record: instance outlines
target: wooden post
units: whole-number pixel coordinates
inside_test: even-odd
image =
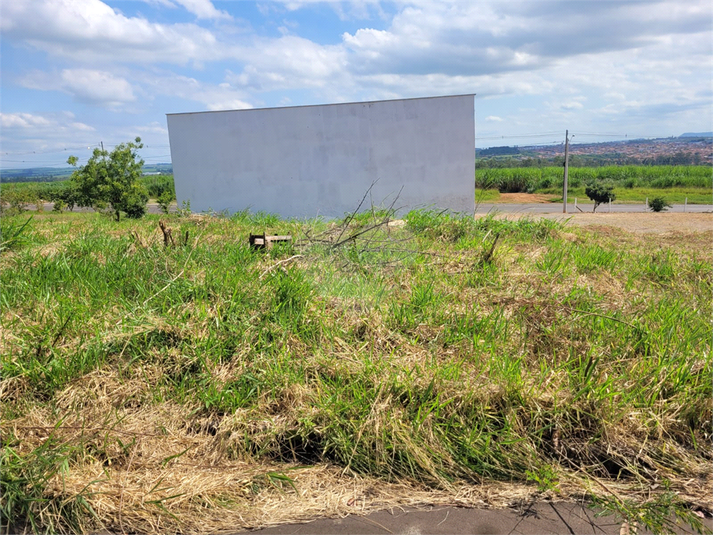
[[[611,213],[611,210],[612,202],[611,198],[609,198],[608,209],[609,207],[608,212]]]
[[[687,210],[687,197],[685,198],[684,207],[684,212],[688,211]]]
[[[567,201],[568,179],[568,154],[569,148],[568,130],[566,130],[565,146],[564,169],[563,194],[563,213],[567,213]]]
[[[645,203],[645,212],[648,208],[648,198],[647,196]]]

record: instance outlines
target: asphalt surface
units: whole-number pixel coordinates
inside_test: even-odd
[[[476,213],[487,213],[491,211],[511,213],[534,213],[538,214],[545,213],[563,213],[563,207],[562,203],[532,203],[524,204],[502,203],[482,203],[477,205]],[[624,213],[649,212],[643,203],[639,204],[622,204],[612,203],[611,207],[607,204],[603,204],[598,207],[596,213]],[[682,212],[698,213],[713,212],[713,205],[689,204],[685,206],[682,204],[677,204],[667,210],[667,212],[684,213]],[[579,203],[577,209],[573,203],[568,203],[567,210],[569,214],[584,212],[592,212],[593,204],[587,204]]]
[[[476,208],[476,213],[482,214],[490,212],[513,213],[531,213],[535,214],[556,213],[563,213],[563,207],[561,203],[529,203],[525,204],[505,203],[479,203]],[[643,203],[637,204],[619,204],[613,203],[610,208],[608,204],[599,205],[596,213],[623,213],[648,212]],[[713,205],[690,204],[686,206],[682,204],[677,204],[667,210],[669,212],[684,213],[682,212],[698,213],[713,212]],[[592,212],[593,204],[578,204],[578,210],[573,203],[568,203],[568,214],[583,212]],[[149,203],[147,207],[148,213],[155,214],[162,213],[159,206],[155,203]],[[44,211],[52,211],[53,203],[44,203]],[[92,208],[75,208],[74,212],[85,212],[92,211]],[[173,206],[171,211],[176,211]]]
[[[619,535],[625,532],[622,528],[622,523],[613,516],[597,516],[597,511],[578,504],[566,502],[539,502],[521,509],[478,509],[451,507],[435,507],[428,509],[393,509],[362,516],[351,515],[340,519],[319,519],[309,523],[284,525],[258,530],[251,532],[262,535],[321,535],[325,534],[380,535],[389,533],[405,535],[476,534],[512,535],[559,534]],[[681,527],[677,533],[694,533],[689,527]],[[709,529],[713,528],[713,519],[704,519]],[[640,529],[636,535],[650,533]]]

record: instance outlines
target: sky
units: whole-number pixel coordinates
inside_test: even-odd
[[[662,137],[713,130],[713,3],[708,0],[570,0],[330,1],[308,0],[1,0],[0,13],[0,167],[64,166],[69,155],[78,156],[81,165],[101,142],[107,149],[140,136],[146,146],[141,152],[146,163],[170,162],[166,113],[304,105],[476,93],[476,147],[561,143],[567,128],[575,143],[646,137]]]

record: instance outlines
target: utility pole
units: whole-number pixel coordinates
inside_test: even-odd
[[[566,130],[565,146],[564,167],[563,195],[563,213],[567,214],[567,202],[568,180],[568,161],[569,145],[568,130]]]

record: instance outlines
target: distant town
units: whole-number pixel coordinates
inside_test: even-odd
[[[594,143],[569,143],[570,164],[577,166],[620,165],[632,164],[643,165],[713,165],[713,133],[688,133],[677,137],[653,139],[641,139]],[[560,164],[564,157],[564,143],[555,145],[537,146],[516,146],[494,147],[476,150],[479,166],[534,165]]]

